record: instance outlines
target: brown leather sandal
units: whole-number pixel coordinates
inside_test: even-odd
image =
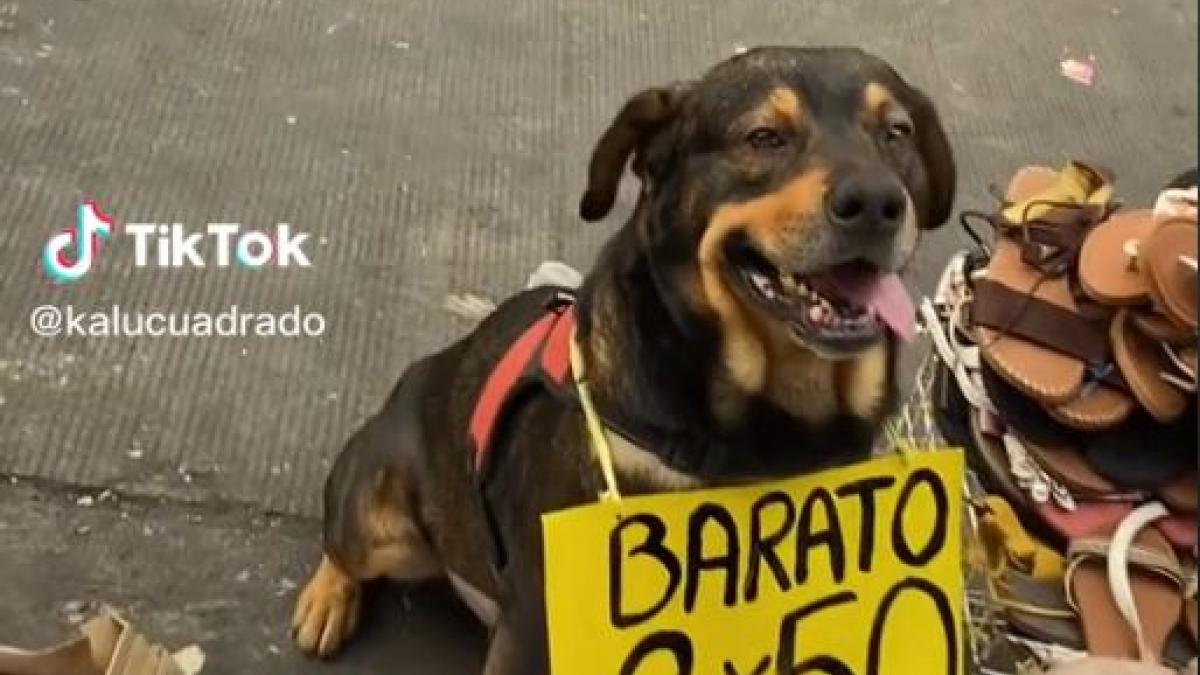
[[[1132,398],[1116,387],[1098,383],[1090,388],[1086,387],[1076,398],[1064,404],[1044,406],[1048,413],[1057,421],[1072,428],[1083,431],[1099,431],[1112,428],[1127,420],[1137,407]]]
[[[1084,240],[1080,253],[1078,272],[1081,287],[1090,297],[1103,304],[1117,306],[1138,305],[1150,301],[1150,292],[1147,280],[1139,270],[1138,251],[1141,242],[1155,230],[1158,224],[1151,210],[1130,210],[1116,213],[1092,230]]]
[[[1176,347],[1194,345],[1197,337],[1195,333],[1176,325],[1164,316],[1148,308],[1130,308],[1130,320],[1146,335],[1157,341]]]
[[[1139,256],[1139,267],[1147,279],[1149,290],[1157,309],[1178,326],[1195,334],[1197,327],[1197,223],[1193,221],[1179,219],[1164,222],[1141,244]]]
[[[1067,446],[1046,446],[1023,441],[1024,447],[1043,470],[1069,490],[1074,497],[1086,501],[1096,500],[1111,501],[1133,501],[1146,496],[1140,492],[1119,487],[1092,468],[1078,448]]]
[[[1042,167],[1028,167],[1019,171],[1011,181],[1005,198],[1011,203],[994,222],[1001,233],[984,279],[978,280],[972,315],[983,357],[1003,378],[1032,398],[1047,404],[1067,404],[1076,398],[1084,382],[1087,364],[1107,361],[1107,340],[1096,320],[1082,316],[1065,273],[1072,262],[1073,249],[1091,227],[1103,218],[1111,190],[1102,172],[1080,163],[1073,163],[1058,173]]]
[[[1144,409],[1160,422],[1167,423],[1176,419],[1186,408],[1188,400],[1181,389],[1163,377],[1163,373],[1171,373],[1175,368],[1160,344],[1140,331],[1130,318],[1127,310],[1121,310],[1113,320],[1109,333],[1115,359],[1130,390]]]
[[[1180,620],[1183,607],[1184,574],[1170,545],[1158,530],[1146,526],[1168,513],[1161,503],[1151,502],[1136,509],[1118,524],[1110,537],[1090,537],[1072,541],[1068,549],[1069,562],[1065,576],[1068,600],[1078,610],[1089,654],[1130,659],[1157,664],[1161,662],[1169,636]]]

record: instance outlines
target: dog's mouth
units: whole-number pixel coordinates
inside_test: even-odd
[[[744,239],[730,242],[726,249],[727,261],[742,293],[771,317],[785,325],[793,339],[825,357],[842,358],[858,354],[879,342],[888,329],[903,339],[909,339],[915,329],[913,303],[897,274],[883,271],[865,259],[852,259],[821,270],[798,273],[782,270]]]

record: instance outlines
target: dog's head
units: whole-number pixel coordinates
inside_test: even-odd
[[[589,168],[589,185],[579,207],[583,219],[600,220],[610,211],[627,163],[643,184],[636,214],[630,221],[670,284],[682,287],[692,309],[717,315],[728,365],[744,389],[762,389],[767,364],[753,355],[791,349],[827,362],[854,359],[877,349],[886,339],[900,271],[910,258],[921,231],[946,221],[954,198],[955,172],[951,151],[935,109],[924,94],[906,82],[884,61],[855,49],[759,48],[722,62],[697,81],[648,89],[630,99],[597,144]]]

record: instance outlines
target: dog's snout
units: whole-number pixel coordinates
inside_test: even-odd
[[[830,222],[839,227],[856,230],[877,232],[882,234],[895,232],[904,220],[907,201],[902,187],[894,176],[881,172],[869,172],[863,171],[849,174],[838,180],[827,196],[825,208]]]

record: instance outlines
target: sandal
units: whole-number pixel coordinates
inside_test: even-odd
[[[1175,364],[1168,356],[1169,347],[1165,349],[1157,342],[1139,330],[1130,319],[1127,311],[1121,310],[1113,320],[1109,333],[1115,359],[1130,390],[1144,409],[1159,422],[1168,423],[1179,417],[1186,408],[1188,401],[1180,387],[1163,376],[1176,372]]]
[[[984,358],[1000,375],[1027,395],[1043,403],[1058,404],[1073,401],[1083,385],[1088,365],[1107,361],[1107,340],[1094,321],[1082,316],[1065,273],[1076,248],[1086,232],[1105,215],[1110,188],[1101,172],[1081,163],[1073,163],[1059,173],[1040,167],[1024,168],[1014,176],[1005,197],[1011,205],[992,221],[1003,235],[997,239],[986,277],[976,283],[976,299],[971,312]]]
[[[1183,605],[1184,574],[1170,545],[1157,530],[1146,526],[1168,514],[1162,503],[1150,502],[1134,510],[1117,525],[1110,537],[1090,537],[1073,540],[1067,550],[1070,561],[1064,576],[1068,599],[1079,615],[1089,653],[1093,655],[1139,660],[1146,663],[1160,664],[1169,635],[1180,619]]]
[[[1084,646],[1081,630],[1075,614],[1067,602],[1062,582],[1065,566],[1062,556],[1047,546],[1033,539],[1021,526],[1010,504],[998,497],[986,497],[982,504],[978,532],[987,561],[987,580],[989,594],[993,604],[1003,608],[1007,622],[1027,637],[1079,649]]]
[[[1146,496],[1143,492],[1124,488],[1115,484],[1095,470],[1087,461],[1081,452],[1075,446],[1046,446],[1023,442],[1024,448],[1043,470],[1059,482],[1077,498],[1086,501],[1119,501],[1134,502],[1143,500]]]
[[[1129,310],[1131,320],[1143,334],[1157,341],[1176,347],[1194,345],[1196,341],[1196,334],[1178,326],[1162,315],[1149,309],[1134,309]]]
[[[171,655],[164,647],[152,643],[134,630],[129,623],[112,613],[105,614],[86,623],[81,629],[83,637],[39,652],[0,646],[0,675],[195,675],[203,668],[204,656],[198,647],[189,647]]]
[[[1001,438],[984,430],[983,418],[988,414],[981,411],[972,411],[969,420],[969,431],[971,443],[968,447],[968,462],[990,494],[998,494],[1027,513],[1032,511],[1033,499],[1029,488],[1019,483]]]
[[[1078,275],[1082,289],[1093,299],[1105,305],[1122,306],[1144,304],[1150,300],[1150,292],[1147,281],[1139,269],[1138,247],[1159,225],[1150,209],[1117,212],[1092,230],[1085,239],[1081,248],[1078,266]]]
[[[1197,329],[1197,225],[1195,220],[1176,219],[1161,223],[1152,235],[1142,243],[1139,257],[1145,264],[1138,263],[1144,275],[1156,308],[1176,325],[1194,334]]]
[[[1162,191],[1157,197],[1154,209],[1154,215],[1158,220],[1163,221],[1178,219],[1189,219],[1193,221],[1197,220],[1198,189],[1193,183],[1190,187],[1170,187]]]

